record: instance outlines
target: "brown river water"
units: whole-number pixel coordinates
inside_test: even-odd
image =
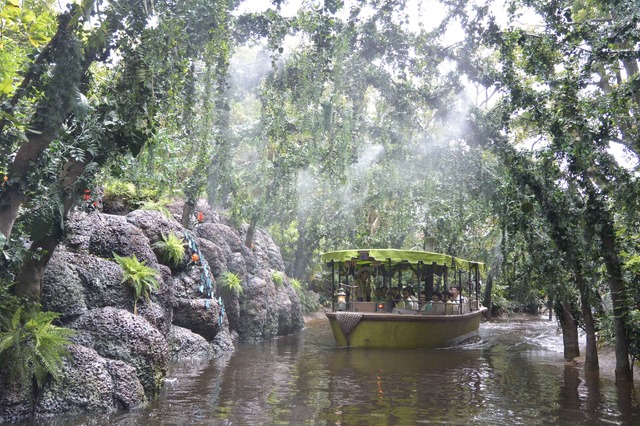
[[[300,334],[258,344],[240,344],[237,352],[227,359],[176,364],[171,367],[161,396],[144,409],[107,415],[61,417],[37,421],[39,425],[301,425],[417,425],[426,424],[479,425],[640,425],[640,381],[633,387],[616,387],[611,374],[600,373],[599,378],[586,377],[582,368],[563,362],[562,343],[555,321],[519,321],[481,323],[479,342],[457,348],[420,350],[389,350],[336,348],[326,319],[314,319]]]

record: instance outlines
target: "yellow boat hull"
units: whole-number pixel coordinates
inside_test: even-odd
[[[329,320],[334,337],[338,346],[372,348],[432,348],[450,346],[477,334],[482,313],[486,307],[480,310],[458,315],[427,315],[419,313],[405,313],[401,314],[385,313],[362,313],[351,317],[357,319],[357,325],[350,330],[344,324],[345,313],[337,312],[327,312],[326,315]]]

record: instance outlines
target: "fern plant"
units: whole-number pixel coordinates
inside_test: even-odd
[[[123,270],[123,277],[122,282],[130,285],[134,292],[134,314],[137,315],[137,302],[142,297],[149,301],[150,292],[158,290],[159,286],[157,279],[157,272],[152,268],[139,261],[134,254],[130,257],[121,257],[113,253],[114,258]]]
[[[222,274],[219,280],[222,289],[227,291],[236,295],[242,294],[243,292],[242,282],[240,278],[234,273],[227,271]]]
[[[304,290],[303,289],[301,281],[295,278],[291,278],[290,281],[290,283],[292,287],[296,292],[297,293],[299,293]]]
[[[172,231],[166,236],[162,233],[162,241],[158,241],[152,245],[158,250],[162,261],[177,266],[182,262],[185,252],[184,239],[180,237]]]
[[[28,386],[34,378],[38,389],[41,389],[48,374],[58,381],[61,365],[64,357],[68,356],[68,346],[72,342],[68,339],[76,334],[75,330],[59,327],[51,323],[60,315],[54,312],[45,312],[27,313],[20,306],[15,312],[10,320],[3,325],[0,334],[0,364],[4,370],[9,372],[10,380],[18,380],[22,386]]]
[[[272,280],[277,288],[282,286],[284,282],[284,280],[283,275],[278,271],[274,271],[271,276]]]

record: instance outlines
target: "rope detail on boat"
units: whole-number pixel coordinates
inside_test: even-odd
[[[338,323],[341,329],[346,335],[350,334],[353,329],[357,326],[363,315],[362,313],[358,312],[336,312],[336,318]]]

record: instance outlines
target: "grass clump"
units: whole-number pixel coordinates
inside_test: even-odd
[[[163,262],[176,266],[182,262],[185,252],[185,240],[172,231],[166,236],[162,233],[162,240],[153,244],[153,247],[157,249]]]
[[[243,293],[242,281],[237,274],[227,271],[222,274],[219,280],[219,283],[222,289],[228,292],[236,295],[236,296]]]
[[[19,307],[8,321],[4,321],[0,328],[0,366],[9,373],[10,380],[18,381],[23,387],[30,385],[33,379],[37,388],[41,389],[46,379],[49,375],[58,381],[63,358],[69,355],[68,347],[71,343],[70,337],[77,333],[73,330],[56,326],[51,323],[60,315],[54,312],[28,312]]]
[[[121,257],[113,253],[114,258],[123,270],[123,277],[122,282],[130,285],[134,292],[134,314],[137,314],[137,302],[142,297],[149,301],[150,292],[158,290],[159,286],[157,279],[157,272],[152,268],[139,261],[135,255],[128,257]]]

